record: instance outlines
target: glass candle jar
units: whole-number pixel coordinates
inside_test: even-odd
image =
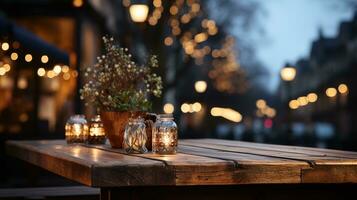
[[[74,115],[69,118],[65,126],[65,134],[66,140],[68,144],[79,143],[85,143],[87,139],[88,135],[88,127],[87,122],[84,116],[85,115]]]
[[[105,132],[103,123],[101,119],[100,115],[97,115],[90,120],[89,131],[88,140],[88,144],[105,144],[106,140]]]
[[[173,118],[171,114],[164,114],[162,115],[158,115],[157,121],[155,123],[153,128],[152,143],[152,149],[153,153],[162,154],[176,154],[177,150],[178,141],[177,130],[177,126],[175,122],[174,123]]]
[[[123,144],[124,149],[129,153],[144,153],[148,151],[146,147],[147,138],[144,120],[145,119],[139,118],[136,119],[130,118],[128,123],[125,128]]]

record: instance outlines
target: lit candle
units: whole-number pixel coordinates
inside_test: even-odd
[[[153,153],[162,154],[175,154],[177,151],[177,126],[173,119],[172,115],[159,115],[159,117],[154,126],[153,130],[152,149]]]
[[[88,135],[88,127],[87,122],[83,115],[73,115],[75,116],[71,116],[67,122],[65,128],[65,132],[66,140],[68,144],[77,143],[85,143],[87,139]]]
[[[96,115],[95,117],[90,120],[89,134],[88,141],[89,144],[105,144],[106,140],[104,126],[101,120],[100,115]]]

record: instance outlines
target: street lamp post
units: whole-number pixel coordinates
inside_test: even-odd
[[[295,79],[296,75],[296,70],[294,67],[287,63],[281,70],[280,73],[281,79],[285,82],[286,88],[286,96],[287,102],[292,98],[291,93],[291,82]],[[288,102],[286,107],[287,109],[287,130],[288,142],[292,141],[290,140],[292,135],[291,113],[291,111],[288,104]]]

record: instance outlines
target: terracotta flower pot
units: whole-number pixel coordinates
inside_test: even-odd
[[[104,126],[105,131],[112,148],[122,148],[122,147],[124,136],[125,127],[128,122],[130,117],[138,118],[139,116],[145,119],[146,129],[147,138],[148,138],[146,145],[149,150],[151,150],[152,141],[151,138],[152,137],[151,128],[156,119],[156,115],[152,114],[149,114],[145,112],[131,112],[127,111],[121,112],[114,112],[104,111],[106,112],[101,112],[101,116]]]

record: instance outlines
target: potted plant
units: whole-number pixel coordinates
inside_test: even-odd
[[[128,122],[130,117],[145,117],[146,113],[151,109],[151,103],[148,99],[150,95],[157,97],[161,97],[162,87],[162,81],[161,77],[153,73],[153,69],[158,67],[158,61],[155,55],[150,56],[146,64],[142,65],[136,64],[132,59],[131,54],[128,53],[128,49],[117,46],[112,38],[103,37],[105,52],[102,56],[97,58],[97,63],[89,67],[84,70],[84,84],[80,91],[82,99],[86,99],[86,105],[91,104],[95,106],[101,115],[106,133],[110,143],[113,148],[122,148],[123,137],[125,126]]]

